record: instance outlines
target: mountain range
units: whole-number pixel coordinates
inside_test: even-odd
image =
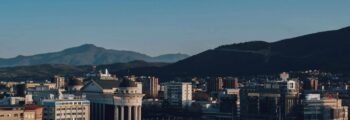
[[[14,58],[0,59],[0,67],[26,66],[34,65],[49,64],[55,64],[78,65],[99,65],[104,64],[121,63],[125,63],[137,60],[140,60],[150,62],[165,62],[169,63],[176,62],[186,58],[190,56],[183,54],[171,54],[161,55],[156,57],[152,57],[145,54],[140,53],[131,51],[116,50],[101,48],[103,47],[98,47],[92,44],[85,44],[80,46],[66,49],[62,51],[50,53],[41,54],[29,56],[18,56]]]
[[[273,73],[287,71],[292,71],[316,69],[325,71],[344,72],[350,72],[350,27],[346,27],[341,29],[310,34],[288,39],[286,39],[274,42],[254,41],[221,46],[214,49],[208,50],[201,53],[175,63],[164,67],[160,70],[155,72],[163,72],[160,74],[175,75],[247,75],[258,74]]]
[[[290,71],[311,70],[316,69],[329,72],[335,72],[350,73],[350,26],[342,29],[315,33],[273,42],[257,41],[246,42],[220,46],[214,49],[210,49],[206,51],[171,64],[161,63],[148,63],[156,59],[168,60],[174,58],[166,55],[157,57],[147,57],[146,55],[134,53],[134,57],[120,57],[118,58],[106,53],[113,52],[113,50],[106,50],[102,48],[97,48],[92,45],[84,45],[77,48],[68,49],[58,53],[53,53],[37,56],[44,56],[49,61],[61,58],[56,56],[64,56],[65,63],[78,64],[89,64],[105,63],[112,62],[114,58],[122,62],[131,61],[137,58],[142,58],[149,62],[140,61],[125,63],[119,63],[107,65],[99,65],[98,69],[109,68],[113,73],[121,75],[129,74],[142,75],[153,75],[161,77],[196,76],[216,76],[231,75],[235,76],[264,74],[277,73],[285,71]],[[43,71],[42,75],[50,73],[56,73],[61,70],[62,65],[58,65],[59,69],[54,68],[50,65],[41,66],[25,67],[25,69],[18,69],[22,67],[14,67],[0,69],[0,73],[8,73],[6,74],[0,74],[3,77],[9,76],[10,73],[13,74],[11,70],[16,70],[19,76],[21,72],[35,71],[40,69],[51,68]],[[68,66],[64,66],[64,71],[68,71],[66,73],[77,74],[81,74],[88,71],[87,66],[80,66],[76,67]],[[108,51],[103,54],[97,54],[99,50]],[[82,61],[74,60],[80,57],[87,59]],[[14,61],[22,57],[16,57]],[[34,55],[33,61],[37,60]],[[92,47],[95,50],[88,50]],[[26,74],[27,77],[33,74]],[[65,72],[60,73],[65,74]]]
[[[22,66],[10,67],[6,67],[0,68],[0,81],[3,80],[14,80],[18,81],[29,80],[49,80],[52,76],[56,75],[69,76],[84,76],[84,75],[93,71],[94,67],[90,65],[84,65],[80,66],[61,64],[40,64],[42,65]],[[119,71],[138,68],[157,68],[165,66],[169,64],[170,63],[154,62],[150,63],[148,62],[142,61],[136,60],[138,61],[133,61],[126,63],[119,63],[100,65],[96,66],[96,70],[98,71],[106,69],[109,69],[110,72],[119,75]]]

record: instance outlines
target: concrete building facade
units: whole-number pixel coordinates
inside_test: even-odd
[[[33,105],[28,105],[24,106],[0,106],[0,120],[42,120],[42,116],[43,108],[39,106]]]
[[[155,77],[140,77],[138,80],[142,82],[143,88],[143,93],[147,96],[145,97],[153,98],[157,98],[158,96],[158,91],[159,79]]]
[[[187,82],[169,82],[165,84],[164,98],[170,103],[170,105],[176,106],[180,106],[184,107],[186,106],[190,106],[192,102],[192,84]]]
[[[341,99],[333,98],[329,98],[325,97],[321,98],[320,95],[321,94],[307,94],[306,97],[303,105],[304,105],[303,113],[304,115],[304,120],[348,120],[348,107],[342,105],[342,101]]]
[[[62,98],[54,99],[50,99],[44,100],[43,99],[42,104],[44,108],[43,116],[43,120],[64,120],[68,119],[79,120],[90,120],[90,102],[82,97],[80,96],[68,95],[64,95],[64,97]]]

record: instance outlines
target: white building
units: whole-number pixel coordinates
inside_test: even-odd
[[[184,106],[190,106],[192,102],[192,84],[187,82],[169,82],[164,84],[164,96],[165,100],[167,100],[170,104],[170,105],[186,107]]]
[[[348,120],[348,107],[346,106],[342,106],[342,102],[341,99],[333,98],[322,98],[321,99],[320,94],[307,94],[306,97],[304,104],[304,120],[321,120],[319,119],[326,120]]]
[[[21,102],[27,105],[28,104],[32,104],[33,102],[32,95],[29,94],[24,97],[5,97],[2,99],[0,99],[0,105],[19,105]]]
[[[140,92],[140,88],[134,81],[128,80],[123,80],[116,91],[115,104],[116,105],[115,110],[115,119],[118,120],[141,120],[142,118],[141,113],[142,99],[144,96],[144,94],[142,94],[142,89]]]
[[[142,90],[143,86],[142,82],[135,82],[137,86],[137,93],[142,93],[143,89]]]
[[[90,120],[90,102],[83,97],[79,97],[72,95],[64,95],[62,99],[62,97],[58,99],[51,99],[43,100],[42,104],[44,108],[43,115],[43,120]]]
[[[99,77],[101,77],[98,79],[105,80],[115,80],[119,79],[115,76],[109,73],[108,69],[105,69],[105,70],[104,74],[101,70],[99,73]]]
[[[142,120],[141,112],[142,100],[143,96],[141,86],[135,82],[126,78],[122,80],[92,80],[84,86],[81,90],[85,94],[87,95],[87,99],[91,101],[91,119],[94,120]]]

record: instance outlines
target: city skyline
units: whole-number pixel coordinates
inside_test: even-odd
[[[258,1],[236,0],[202,0],[149,1],[142,0],[124,1],[68,0],[51,1],[43,0],[29,1],[9,0],[0,2],[0,120],[349,120],[350,92],[350,46],[350,18],[348,14],[350,1],[309,0],[305,1],[282,1],[270,0]]]
[[[0,58],[8,58],[20,55],[30,55],[58,51],[63,49],[88,43],[103,47],[110,49],[123,50],[130,50],[147,54],[153,56],[169,53],[182,53],[192,55],[214,48],[221,45],[243,42],[254,40],[262,40],[270,42],[292,37],[321,31],[339,29],[350,25],[350,18],[345,11],[350,11],[347,5],[350,1],[343,1],[336,3],[329,1],[276,2],[276,1],[271,2],[227,1],[223,2],[213,1],[203,1],[199,2],[193,1],[146,1],[123,2],[101,1],[58,1],[54,2],[50,1],[23,2],[13,1],[3,1],[0,5],[0,47]]]

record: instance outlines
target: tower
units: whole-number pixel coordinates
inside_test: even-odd
[[[155,77],[142,77],[139,79],[142,83],[142,85],[143,89],[142,87],[143,93],[147,94],[146,95],[146,97],[151,98],[157,98],[158,96],[158,91],[159,79]]]
[[[138,89],[137,85],[135,82],[128,79],[124,79],[120,84],[116,91],[116,95],[114,99],[115,101],[115,119],[118,120],[140,120],[142,119],[141,114],[142,99],[144,96]]]
[[[59,89],[64,89],[65,85],[65,78],[57,75],[55,75],[52,82],[55,83],[56,83],[56,88]]]

